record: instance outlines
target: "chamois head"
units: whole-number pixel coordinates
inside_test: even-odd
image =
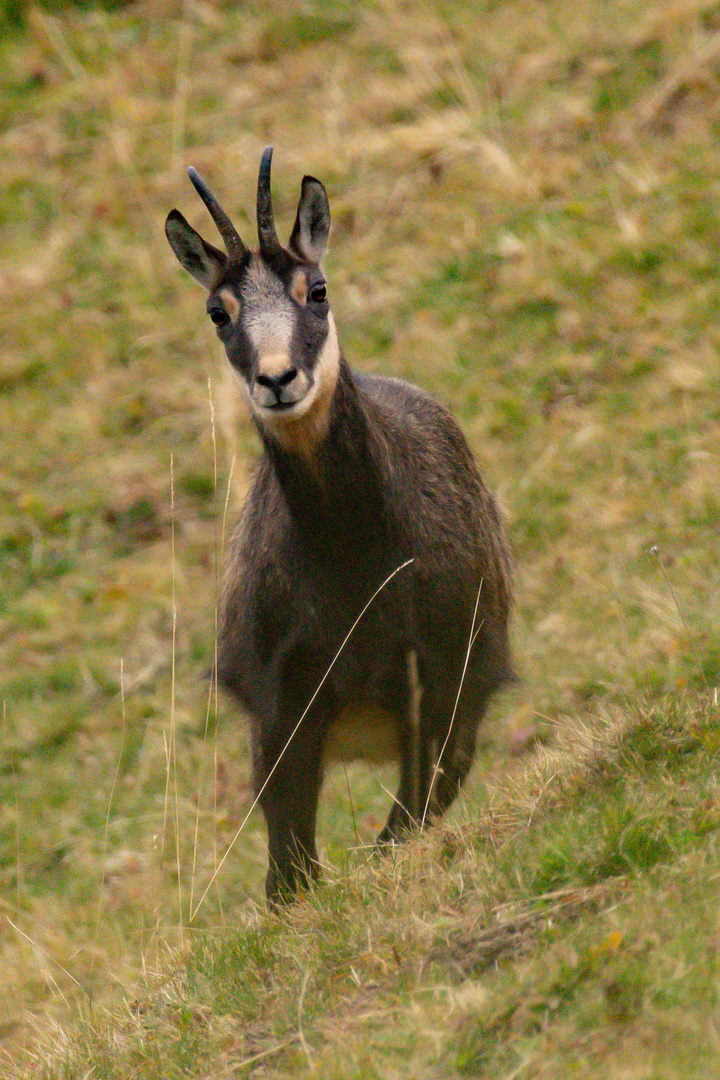
[[[226,254],[204,240],[175,208],[168,215],[165,228],[169,243],[183,267],[208,291],[207,311],[246,394],[253,414],[261,429],[286,446],[298,443],[297,422],[311,419],[317,432],[327,423],[328,408],[338,375],[339,349],[322,267],[330,230],[330,216],[326,191],[320,180],[305,175],[295,222],[286,248],[279,243],[272,209],[270,183],[272,147],[266,147],[261,159],[257,191],[258,250],[248,250],[225,212],[194,168],[187,173],[213,218],[226,246]]]

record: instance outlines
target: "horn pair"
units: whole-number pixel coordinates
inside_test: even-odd
[[[262,154],[259,171],[257,193],[257,214],[258,234],[261,254],[269,259],[282,249],[277,236],[272,207],[270,186],[271,164],[273,150],[272,146],[267,146]],[[221,235],[231,262],[237,262],[248,254],[248,250],[231,221],[209,188],[194,168],[190,167],[188,171],[189,178],[209,211]]]

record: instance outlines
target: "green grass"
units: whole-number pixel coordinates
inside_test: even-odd
[[[250,1074],[343,1077],[705,1077],[716,1072],[717,702],[719,682],[718,211],[717,4],[435,4],[167,4],[138,5],[8,7],[1,16],[0,129],[5,181],[0,199],[0,984],[0,1068],[8,1075],[144,1077]],[[493,707],[465,795],[442,826],[383,860],[367,852],[386,815],[395,776],[356,768],[329,776],[319,825],[325,884],[280,919],[263,914],[264,824],[251,805],[245,724],[208,686],[224,547],[257,450],[203,316],[202,298],[168,251],[161,224],[175,205],[212,239],[212,229],[184,174],[189,163],[204,172],[250,242],[257,161],[265,143],[275,143],[274,205],[289,232],[303,172],[327,182],[335,224],[327,274],[342,341],[352,364],[413,379],[448,404],[463,425],[488,482],[505,503],[518,564],[514,646],[522,683]]]
[[[717,1058],[709,1020],[716,1010],[717,959],[710,929],[716,918],[716,882],[720,818],[714,772],[720,735],[716,714],[666,702],[565,737],[563,745],[517,775],[513,788],[487,785],[482,817],[469,818],[384,860],[372,855],[346,857],[329,869],[326,882],[287,916],[253,916],[234,929],[194,935],[183,955],[124,1020],[116,1016],[113,1053],[96,1027],[80,1028],[72,1055],[46,1075],[81,1076],[90,1064],[101,1077],[182,1075],[188,1069],[240,1070],[256,1058],[271,1062],[273,1075],[366,1076],[408,1075],[531,1076],[591,1075],[646,1068],[651,1076],[705,1076]]]

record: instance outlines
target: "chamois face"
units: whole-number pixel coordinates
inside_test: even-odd
[[[334,323],[329,309],[325,279],[317,264],[299,261],[283,251],[286,258],[270,264],[259,254],[251,254],[237,273],[229,274],[208,295],[207,310],[232,366],[247,396],[251,409],[261,425],[281,435],[283,425],[301,418],[332,391],[337,374],[338,348]]]
[[[270,172],[271,148],[267,148],[262,159],[258,184],[258,213],[259,251],[249,252],[203,181],[190,169],[190,178],[209,209],[225,241],[228,255],[204,241],[177,210],[171,211],[166,222],[167,239],[184,268],[208,290],[207,310],[260,428],[287,447],[306,450],[327,424],[328,412],[339,369],[339,349],[322,267],[330,228],[329,210],[324,186],[312,177],[304,177],[296,221],[286,248],[277,241],[270,199]]]

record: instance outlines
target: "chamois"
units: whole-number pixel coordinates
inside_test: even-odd
[[[262,154],[257,189],[258,250],[248,250],[224,210],[194,168],[187,171],[223,238],[226,254],[204,240],[176,209],[167,216],[166,235],[180,263],[207,291],[207,310],[247,400],[264,451],[232,542],[221,602],[216,678],[249,715],[254,785],[267,823],[269,854],[266,894],[271,908],[288,901],[319,872],[315,838],[318,799],[327,763],[359,759],[399,762],[399,789],[378,844],[399,840],[412,828],[440,815],[452,803],[473,761],[477,729],[491,694],[512,678],[507,629],[511,587],[510,556],[498,507],[483,482],[466,441],[451,415],[423,391],[397,378],[357,373],[345,362],[329,305],[323,264],[330,231],[330,208],[323,183],[305,175],[296,217],[286,248],[278,241],[270,194],[271,146]]]

